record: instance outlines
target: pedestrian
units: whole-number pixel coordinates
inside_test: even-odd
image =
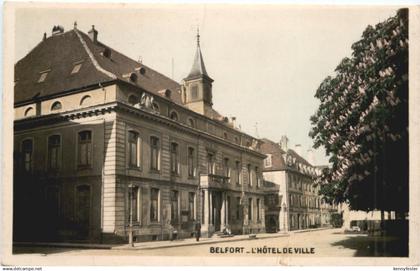
[[[199,221],[197,221],[195,225],[195,231],[196,241],[198,242],[200,238],[201,234],[201,225]]]

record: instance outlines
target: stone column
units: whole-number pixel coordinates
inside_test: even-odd
[[[209,224],[209,192],[208,190],[204,190],[204,213],[202,214],[204,217],[204,224],[207,228]]]
[[[213,225],[213,205],[212,198],[213,200],[212,193],[211,191],[208,191],[209,195],[209,225]]]
[[[224,229],[226,225],[226,197],[225,192],[222,192],[222,203],[220,215],[221,217],[221,229]]]
[[[226,225],[229,225],[229,208],[231,208],[230,203],[231,202],[227,200],[227,196],[226,198],[226,217],[225,215],[226,219]]]

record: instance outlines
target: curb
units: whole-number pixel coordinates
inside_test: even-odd
[[[326,227],[328,228],[321,228],[307,229],[301,230],[291,231],[291,233],[296,233],[294,234],[307,232],[318,231],[331,229],[335,229],[331,227]]]
[[[122,246],[114,247],[110,248],[113,250],[149,250],[166,248],[177,247],[191,246],[202,245],[218,243],[222,243],[239,241],[250,240],[257,240],[273,238],[287,237],[291,235],[288,233],[286,234],[279,235],[273,236],[266,236],[258,237],[258,234],[255,239],[251,239],[247,236],[248,237],[244,237],[235,239],[224,239],[208,240],[200,242],[186,243],[174,244],[170,244],[158,246],[154,246],[134,247],[130,247],[126,245]]]

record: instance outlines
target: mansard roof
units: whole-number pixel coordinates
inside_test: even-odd
[[[128,57],[98,41],[94,41],[85,33],[77,29],[73,29],[64,33],[53,35],[43,40],[31,51],[15,64],[15,104],[45,97],[101,83],[117,80],[129,82],[145,90],[160,96],[158,91],[165,89],[171,89],[171,100],[176,103],[182,105],[181,96],[181,86],[175,81],[143,64]],[[76,64],[81,64],[80,70],[75,73],[71,73]],[[42,73],[47,73],[44,82],[38,82]],[[131,73],[135,73],[136,77],[135,81],[130,80]]]
[[[261,152],[266,155],[271,153],[272,157],[272,167],[265,167],[264,170],[271,171],[280,170],[284,170],[289,169],[294,167],[292,166],[288,166],[287,161],[285,160],[288,155],[293,159],[293,165],[299,163],[306,166],[313,167],[309,162],[297,153],[292,149],[288,149],[287,151],[283,150],[279,144],[268,139],[262,139]]]

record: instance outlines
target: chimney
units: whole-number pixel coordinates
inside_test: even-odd
[[[295,151],[299,156],[303,157],[302,154],[303,156],[302,152],[302,148],[301,144],[296,144],[295,147]]]
[[[44,31],[43,37],[43,41],[45,41],[47,39],[47,35]]]
[[[287,137],[288,136],[283,135],[281,138],[280,142],[280,146],[283,151],[287,152],[288,150],[288,141],[289,141]]]
[[[93,24],[91,30],[88,31],[89,38],[95,43],[97,42],[98,31],[96,30],[94,25]]]
[[[236,129],[236,117],[233,117],[232,115],[231,119],[231,123],[234,129],[235,127]]]
[[[61,34],[64,32],[64,27],[59,25],[55,26],[54,26],[52,30],[52,34],[53,36]]]

